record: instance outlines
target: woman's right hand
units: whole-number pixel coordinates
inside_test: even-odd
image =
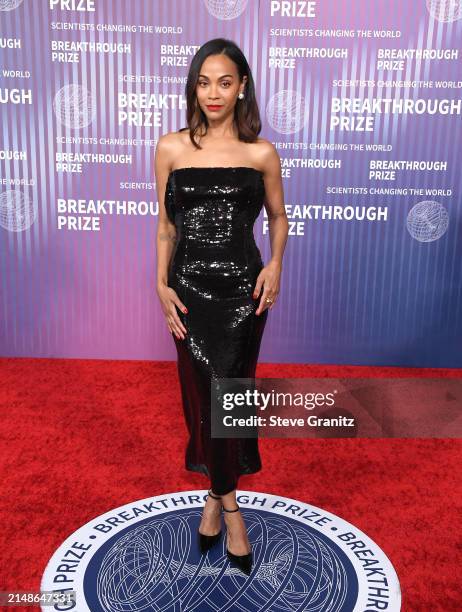
[[[157,287],[157,291],[162,307],[163,312],[170,332],[175,334],[178,338],[184,339],[186,333],[186,329],[180,319],[176,310],[176,305],[182,312],[187,313],[187,309],[178,296],[174,289],[165,284]]]

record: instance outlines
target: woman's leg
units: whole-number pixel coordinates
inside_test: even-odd
[[[215,499],[209,495],[208,496],[204,508],[200,525],[199,526],[199,532],[205,535],[214,535],[220,532],[221,524],[221,499]],[[210,488],[211,493],[216,496],[218,495]]]
[[[232,554],[239,555],[243,555],[248,554],[251,550],[246,527],[244,520],[240,511],[235,512],[224,512],[224,518],[227,530],[227,547]],[[233,510],[237,507],[236,494],[236,489],[224,495],[222,495],[221,500],[223,507],[229,510]]]

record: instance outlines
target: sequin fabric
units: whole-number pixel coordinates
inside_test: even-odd
[[[185,457],[186,470],[203,473],[210,478],[212,490],[217,494],[223,495],[237,488],[239,475],[258,472],[262,468],[257,438],[212,438],[210,427],[211,393],[211,379],[218,377],[237,377],[254,378],[262,337],[269,310],[255,316],[259,300],[252,297],[256,281],[263,264],[260,252],[254,240],[253,226],[262,208],[265,192],[262,172],[250,167],[187,167],[174,170],[169,174],[164,200],[168,217],[176,225],[177,241],[169,266],[168,282],[188,309],[187,315],[177,308],[177,312],[187,331],[184,341],[173,335],[178,355],[177,366],[184,414],[189,436]]]

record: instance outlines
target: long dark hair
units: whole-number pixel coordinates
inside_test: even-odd
[[[201,67],[206,58],[211,55],[226,54],[236,65],[241,83],[243,76],[247,76],[244,93],[244,99],[237,100],[234,112],[234,121],[237,128],[239,140],[246,142],[255,142],[261,130],[261,124],[260,115],[256,99],[254,82],[249,64],[241,50],[232,40],[217,38],[209,41],[202,45],[193,57],[188,74],[185,91],[187,103],[187,127],[181,130],[189,129],[190,138],[195,148],[202,149],[195,139],[196,133],[204,127],[207,132],[208,124],[207,118],[197,102],[196,88]]]

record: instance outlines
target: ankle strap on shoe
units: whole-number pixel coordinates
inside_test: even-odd
[[[240,510],[239,504],[236,509],[229,510],[225,508],[222,505],[223,510],[226,512],[235,512],[239,510]]]
[[[211,488],[208,492],[208,495],[214,499],[221,499],[221,496],[216,496],[211,492]]]

